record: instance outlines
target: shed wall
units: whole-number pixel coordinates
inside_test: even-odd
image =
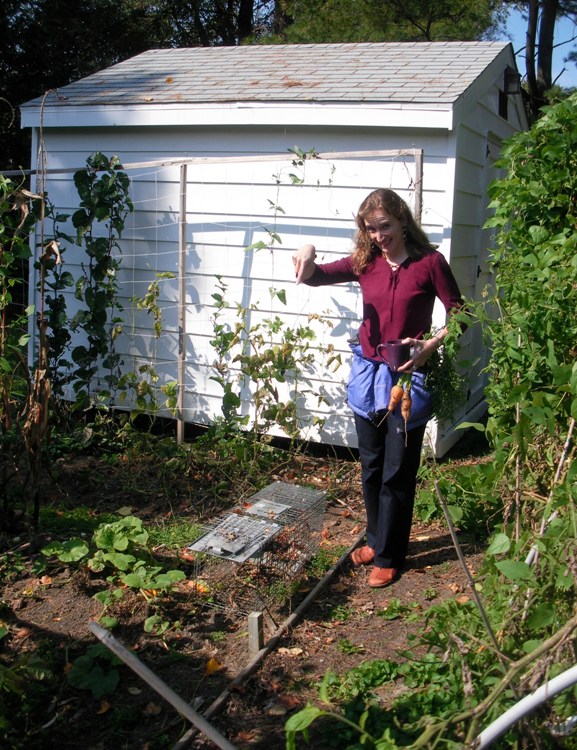
[[[488,264],[488,257],[492,241],[490,230],[481,230],[490,214],[488,206],[490,201],[487,190],[490,183],[499,176],[494,166],[500,152],[504,140],[514,134],[521,126],[516,100],[510,99],[508,110],[509,120],[502,117],[498,114],[499,76],[473,109],[463,113],[454,134],[455,147],[454,200],[451,221],[451,264],[461,284],[461,290],[466,298],[480,301],[487,286],[492,283],[492,276]],[[485,370],[490,353],[483,340],[482,332],[477,325],[465,332],[461,342],[463,358],[470,363],[471,369],[469,396],[461,414],[457,415],[457,421],[474,414],[482,404],[487,378]],[[441,443],[438,450],[444,450]]]

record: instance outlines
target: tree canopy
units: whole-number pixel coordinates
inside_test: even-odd
[[[17,108],[23,102],[146,50],[156,48],[231,45],[253,43],[285,43],[473,40],[503,37],[508,12],[513,8],[523,11],[527,19],[526,76],[531,111],[537,115],[552,84],[552,56],[556,19],[563,16],[577,18],[577,0],[461,0],[274,0],[125,0],[121,4],[113,0],[15,0],[0,7],[0,150],[3,169],[28,163],[28,146],[18,128]]]
[[[325,42],[348,41],[352,42],[469,40],[487,38],[500,29],[504,20],[503,3],[499,0],[481,0],[474,4],[466,0],[368,0],[288,0],[283,5],[283,19],[267,40],[290,42]]]

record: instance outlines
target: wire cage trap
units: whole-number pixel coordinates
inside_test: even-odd
[[[194,576],[197,592],[207,604],[240,615],[269,608],[272,603],[285,600],[290,594],[291,585],[308,560],[316,553],[319,548],[326,504],[325,492],[277,481],[261,490],[226,515],[218,517],[188,549],[193,554]]]

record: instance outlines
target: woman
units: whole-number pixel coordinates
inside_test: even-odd
[[[355,249],[351,256],[326,264],[315,264],[316,251],[313,245],[303,245],[293,256],[297,283],[315,286],[354,281],[360,283],[363,300],[363,318],[358,335],[358,345],[352,347],[354,355],[348,390],[348,401],[354,413],[362,472],[362,487],[367,519],[366,544],[354,550],[350,558],[355,565],[373,565],[367,583],[372,587],[388,586],[398,577],[406,556],[411,526],[417,475],[427,419],[430,415],[424,385],[423,367],[447,334],[446,326],[432,337],[424,338],[430,332],[435,298],[439,298],[448,313],[460,307],[463,302],[458,286],[447,262],[418,225],[406,203],[392,190],[380,189],[371,193],[361,204],[356,219]],[[423,397],[407,427],[397,410],[387,413],[388,392],[401,373],[412,374],[412,393],[421,392]],[[392,374],[381,356],[383,343],[398,338],[411,347],[410,358]]]

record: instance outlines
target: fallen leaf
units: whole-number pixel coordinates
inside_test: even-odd
[[[282,695],[284,696],[279,696],[278,700],[288,709],[293,709],[301,704],[301,700],[294,695]]]
[[[39,582],[43,585],[47,585],[51,584],[53,580],[52,577],[51,577],[47,575],[43,575],[39,580]]]
[[[109,711],[111,707],[111,705],[105,697],[101,702],[97,714],[103,714]]]
[[[146,716],[155,716],[161,713],[162,709],[160,705],[151,702],[148,703],[143,712]]]
[[[450,590],[454,593],[459,593],[457,592],[461,591],[461,586],[455,583],[452,583],[448,585],[449,590]]]
[[[341,516],[345,518],[348,518],[352,516],[352,515],[351,511],[347,510],[342,510],[340,513]]]
[[[187,580],[184,585],[199,594],[206,594],[210,592],[210,588],[208,584],[204,581],[200,579]]]
[[[462,604],[464,604],[470,601],[470,597],[464,594],[456,598],[457,603]]]
[[[337,593],[341,593],[348,590],[349,586],[347,583],[340,581],[330,586],[331,590]]]
[[[303,654],[303,649],[298,647],[287,648],[282,646],[281,648],[277,649],[278,653],[286,655],[295,656]]]
[[[361,529],[360,525],[356,525],[351,529],[350,533],[351,535],[355,535],[359,533]]]
[[[270,701],[265,707],[266,714],[270,716],[284,716],[287,712],[286,707],[280,703],[275,701]]]
[[[128,692],[133,695],[138,695],[142,693],[142,690],[139,688],[133,686],[128,688]]]
[[[205,676],[209,676],[222,669],[224,665],[218,661],[213,657],[211,657],[206,664],[204,672]]]
[[[252,742],[260,738],[258,730],[250,730],[248,731],[241,731],[235,735],[234,739],[237,744],[240,742]]]

